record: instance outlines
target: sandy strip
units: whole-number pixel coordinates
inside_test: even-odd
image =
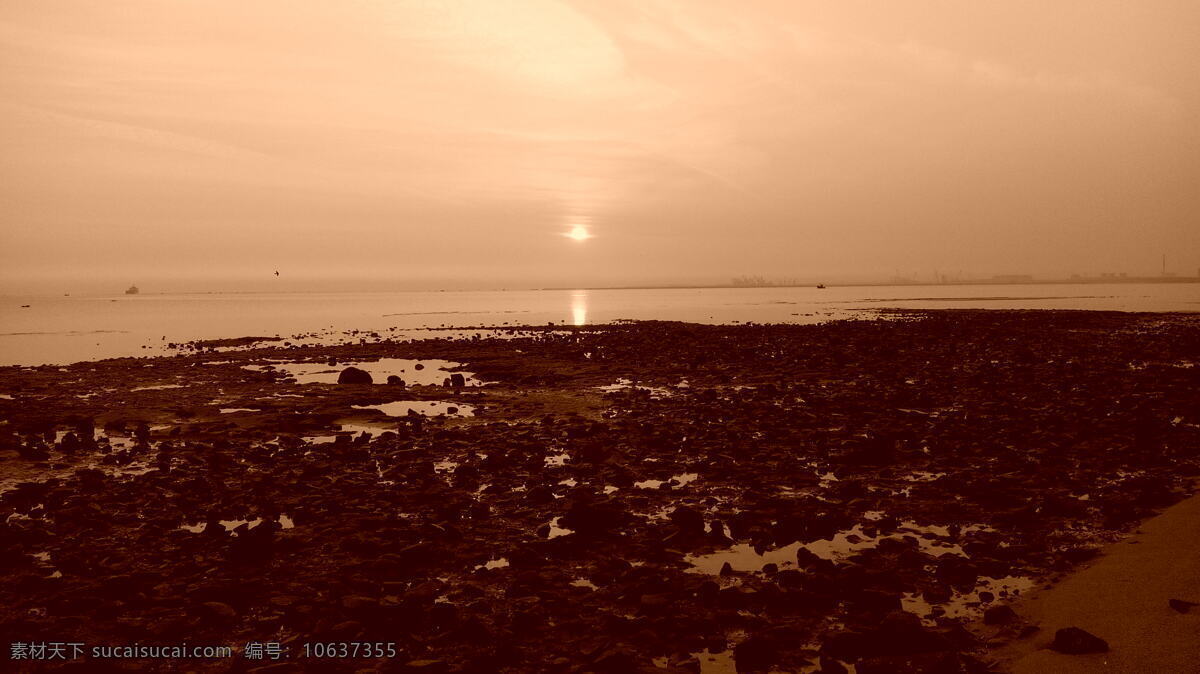
[[[1168,606],[1169,598],[1200,602],[1200,497],[1192,497],[1147,520],[1135,534],[1106,548],[1099,560],[1059,583],[1012,605],[1017,613],[1042,628],[1031,637],[997,649],[991,655],[1000,661],[1002,670],[1015,673],[1170,672],[1200,672],[1200,606],[1183,615]],[[1076,625],[1109,642],[1109,653],[1065,656],[1047,648],[1057,629]]]

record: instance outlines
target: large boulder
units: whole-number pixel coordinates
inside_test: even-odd
[[[1074,655],[1083,654],[1107,652],[1110,648],[1105,640],[1077,627],[1069,627],[1057,630],[1050,648],[1061,653]]]
[[[373,384],[373,379],[369,372],[353,367],[346,367],[339,375],[337,382],[339,384]]]
[[[684,534],[699,535],[704,533],[704,526],[705,522],[703,514],[695,509],[687,506],[681,506],[674,509],[669,516],[670,521],[678,527]]]

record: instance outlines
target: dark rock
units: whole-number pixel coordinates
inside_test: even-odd
[[[856,593],[848,597],[848,603],[855,611],[882,616],[888,615],[895,611],[900,611],[902,607],[901,594],[881,590],[867,589]]]
[[[212,601],[201,604],[204,610],[210,617],[223,621],[231,621],[237,618],[237,613],[235,609],[229,605],[221,602]]]
[[[930,604],[940,604],[949,601],[953,595],[953,590],[947,585],[940,583],[933,583],[928,586],[923,588],[921,593],[923,598]]]
[[[64,435],[59,444],[60,451],[67,453],[78,451],[80,448],[81,444],[78,437],[73,432],[69,432]]]
[[[944,554],[938,560],[936,571],[937,577],[941,580],[953,586],[974,586],[978,577],[978,572],[974,565],[965,558],[954,555]]]
[[[1070,627],[1057,630],[1050,648],[1061,653],[1074,655],[1107,652],[1109,647],[1106,641],[1078,627]]]
[[[1065,560],[1071,564],[1077,564],[1091,559],[1097,556],[1099,549],[1094,547],[1071,547],[1063,550],[1059,553]]]
[[[622,674],[635,671],[637,666],[637,656],[632,649],[619,646],[601,651],[595,658],[589,671],[594,671],[600,673]]]
[[[674,509],[669,516],[670,521],[676,525],[679,529],[685,533],[698,535],[703,533],[704,525],[704,517],[702,513],[688,506],[682,506]]]
[[[450,671],[449,663],[443,660],[424,659],[412,660],[404,664],[400,671],[405,672],[436,674],[442,674]]]
[[[992,625],[1002,625],[1009,624],[1019,619],[1019,617],[1011,607],[1007,606],[993,606],[984,611],[983,618],[985,624]]]
[[[639,602],[643,609],[649,612],[658,612],[670,605],[672,599],[670,594],[666,593],[657,593],[655,594],[644,594],[639,598]]]
[[[596,503],[576,502],[567,513],[560,518],[561,526],[574,531],[578,534],[586,536],[613,533],[622,527],[629,519],[628,513],[617,503],[610,501]]]
[[[734,659],[738,673],[747,672],[766,671],[779,660],[779,646],[776,640],[760,635],[754,635],[739,643],[734,650]]]
[[[402,387],[402,388],[406,386],[406,382],[397,375],[388,375],[386,382],[389,386],[390,385]]]
[[[1169,607],[1180,613],[1188,613],[1191,608],[1198,606],[1200,606],[1200,603],[1183,600],[1173,598],[1168,601]]]
[[[248,564],[260,564],[269,561],[274,555],[275,532],[282,527],[278,522],[265,521],[251,529],[245,524],[240,525],[234,532],[236,536],[230,544],[229,553],[230,562]]]
[[[373,384],[373,377],[367,372],[358,368],[352,367],[346,367],[339,375],[337,382],[339,384]]]
[[[29,444],[24,444],[19,447],[17,451],[22,459],[33,461],[47,461],[50,457],[49,453],[45,447],[39,445]]]
[[[342,598],[342,607],[351,611],[365,612],[379,608],[379,603],[376,599],[359,595],[352,595]]]
[[[922,626],[919,616],[903,611],[893,611],[877,627],[867,630],[849,630],[830,634],[823,640],[822,653],[840,660],[851,660],[863,657],[875,657],[909,655],[953,650],[954,646],[945,636]]]
[[[450,386],[456,388],[461,388],[465,386],[465,380],[464,376],[460,373],[452,373],[449,378],[450,382]]]
[[[820,664],[820,668],[818,674],[848,674],[848,669],[840,662],[831,658],[821,657],[819,662]]]
[[[551,489],[543,485],[538,485],[526,491],[525,499],[528,503],[535,504],[542,504],[554,501],[554,495]]]

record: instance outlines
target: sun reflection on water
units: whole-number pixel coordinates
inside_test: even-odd
[[[573,325],[580,326],[587,324],[587,309],[588,295],[587,291],[577,291],[572,294],[571,307]]]

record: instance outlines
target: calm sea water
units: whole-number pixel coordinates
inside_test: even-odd
[[[0,365],[60,364],[111,357],[154,355],[165,351],[166,342],[248,336],[290,336],[302,333],[397,329],[407,331],[430,327],[561,323],[578,325],[608,322],[617,319],[661,319],[711,323],[754,322],[809,323],[854,316],[875,308],[950,308],[1090,309],[1130,311],[1200,311],[1200,284],[1031,284],[996,286],[883,286],[873,287],[578,290],[446,292],[247,294],[155,294],[82,297],[0,297]]]

